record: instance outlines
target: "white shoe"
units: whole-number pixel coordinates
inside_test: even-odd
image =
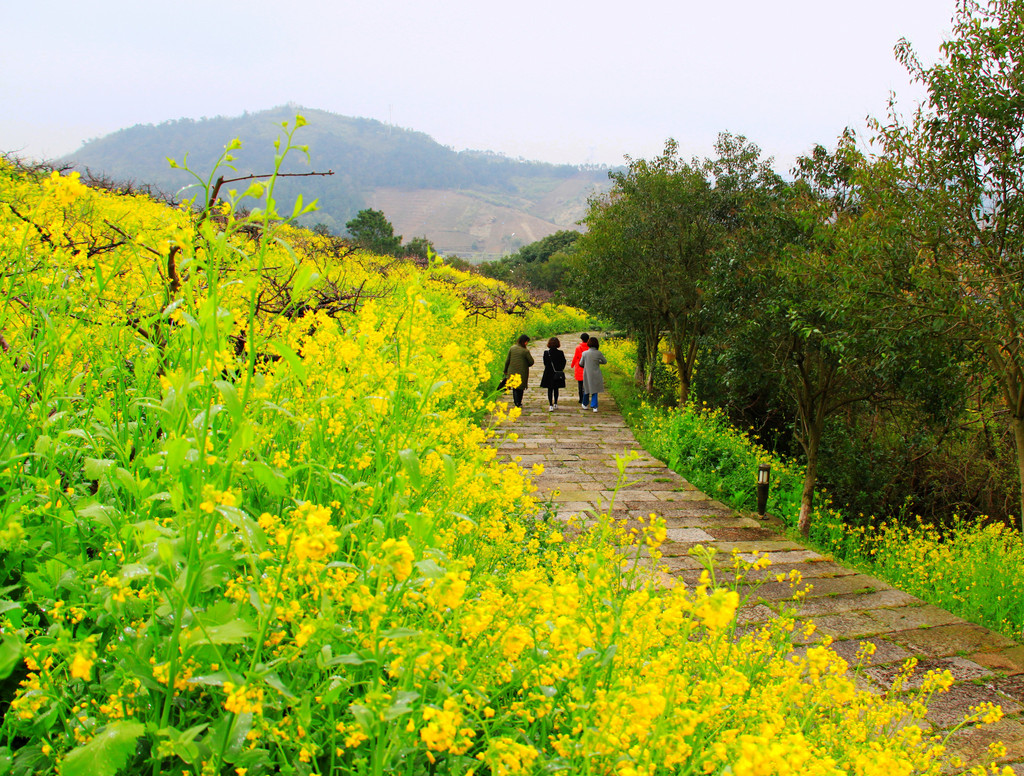
[[[556,401],[553,405],[554,408],[557,408],[558,406],[557,402]]]
[[[596,413],[598,412],[598,408],[592,408],[592,410],[595,414]]]
[[[553,405],[549,405],[549,412],[553,412],[554,408],[554,406]]]

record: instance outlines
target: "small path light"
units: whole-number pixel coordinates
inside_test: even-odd
[[[757,511],[760,518],[765,516],[769,490],[769,483],[771,466],[763,463],[758,466],[756,487],[757,493]]]

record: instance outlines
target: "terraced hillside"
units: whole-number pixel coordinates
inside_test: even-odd
[[[563,229],[577,228],[577,222],[584,214],[587,200],[599,187],[591,180],[583,176],[563,181],[553,181],[549,190],[535,201],[525,197],[504,197],[463,190],[378,188],[367,196],[367,206],[384,211],[400,233],[406,238],[426,236],[443,252],[455,254],[476,261],[494,259]]]

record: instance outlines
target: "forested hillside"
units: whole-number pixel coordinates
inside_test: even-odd
[[[287,161],[283,172],[333,171],[334,175],[280,182],[282,195],[293,198],[299,193],[319,200],[320,210],[302,220],[307,226],[319,222],[341,234],[347,221],[365,206],[383,210],[398,232],[407,238],[427,236],[439,250],[472,259],[502,255],[563,228],[575,228],[593,191],[607,187],[607,170],[516,160],[489,152],[457,151],[441,145],[423,133],[387,125],[374,120],[340,116],[323,111],[301,109],[310,123],[307,129],[308,157],[299,154]],[[80,171],[153,186],[162,192],[184,198],[192,196],[196,189],[180,190],[196,181],[181,171],[169,168],[166,157],[181,158],[187,153],[193,169],[209,169],[222,151],[226,138],[241,138],[245,145],[234,153],[237,176],[266,172],[276,128],[296,112],[294,107],[283,107],[242,116],[169,121],[159,125],[138,125],[89,142],[62,160]]]

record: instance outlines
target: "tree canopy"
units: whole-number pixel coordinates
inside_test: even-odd
[[[345,225],[348,232],[358,246],[375,253],[383,255],[399,255],[401,251],[402,236],[395,236],[393,227],[382,211],[371,209],[363,209]]]

